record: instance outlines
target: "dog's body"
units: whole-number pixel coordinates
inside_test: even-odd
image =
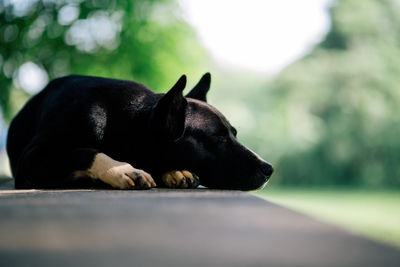
[[[238,142],[235,136],[237,132],[216,109],[206,103],[206,96],[210,83],[210,75],[206,74],[185,98],[182,93],[186,83],[186,76],[182,77],[167,94],[155,94],[144,86],[135,82],[84,76],[68,76],[54,80],[41,92],[30,100],[11,123],[8,136],[7,147],[16,188],[43,188],[92,187],[103,184],[123,189],[134,188],[149,188],[157,185],[170,187],[193,188],[200,184],[213,188],[239,189],[246,190],[255,189],[265,184],[272,172],[272,167]]]

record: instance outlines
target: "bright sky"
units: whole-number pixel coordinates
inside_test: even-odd
[[[272,74],[278,73],[283,68],[292,62],[308,53],[312,47],[320,41],[329,29],[330,25],[328,10],[331,0],[241,0],[179,0],[185,15],[185,19],[196,29],[201,40],[218,62],[245,69]]]

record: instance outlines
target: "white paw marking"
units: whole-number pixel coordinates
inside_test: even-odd
[[[156,185],[151,175],[144,171],[133,167],[129,164],[125,162],[120,162],[115,160],[103,153],[98,153],[95,157],[94,161],[92,165],[88,171],[89,176],[95,179],[99,179],[115,188],[120,189],[129,189],[142,188],[144,189],[149,188],[157,186]]]

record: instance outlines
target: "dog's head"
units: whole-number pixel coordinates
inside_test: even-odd
[[[163,161],[166,168],[186,169],[197,174],[200,178],[201,184],[210,188],[229,189],[250,190],[259,188],[266,184],[273,171],[272,166],[263,160],[256,154],[240,143],[236,137],[237,131],[218,110],[206,102],[206,95],[209,89],[211,80],[210,74],[206,73],[195,87],[184,98],[182,92],[186,84],[186,77],[182,76],[170,91],[161,98],[153,109],[150,121],[152,129],[156,132],[164,150]]]

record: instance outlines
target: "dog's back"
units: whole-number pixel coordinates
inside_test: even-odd
[[[30,99],[11,122],[8,134],[7,145],[7,151],[9,156],[12,174],[15,178],[19,159],[30,143],[39,136],[46,135],[44,138],[53,138],[52,132],[57,132],[57,142],[66,143],[76,143],[99,139],[104,135],[104,127],[101,129],[104,125],[87,125],[91,122],[98,124],[102,121],[99,117],[115,114],[114,123],[120,119],[116,117],[120,115],[115,112],[108,112],[108,114],[101,114],[105,109],[109,110],[116,106],[118,110],[123,110],[125,105],[130,105],[135,102],[140,102],[153,101],[154,95],[151,91],[144,86],[138,83],[127,81],[96,77],[74,75],[70,75],[53,80],[39,93]],[[140,112],[140,107],[138,104],[134,110],[138,115]]]

